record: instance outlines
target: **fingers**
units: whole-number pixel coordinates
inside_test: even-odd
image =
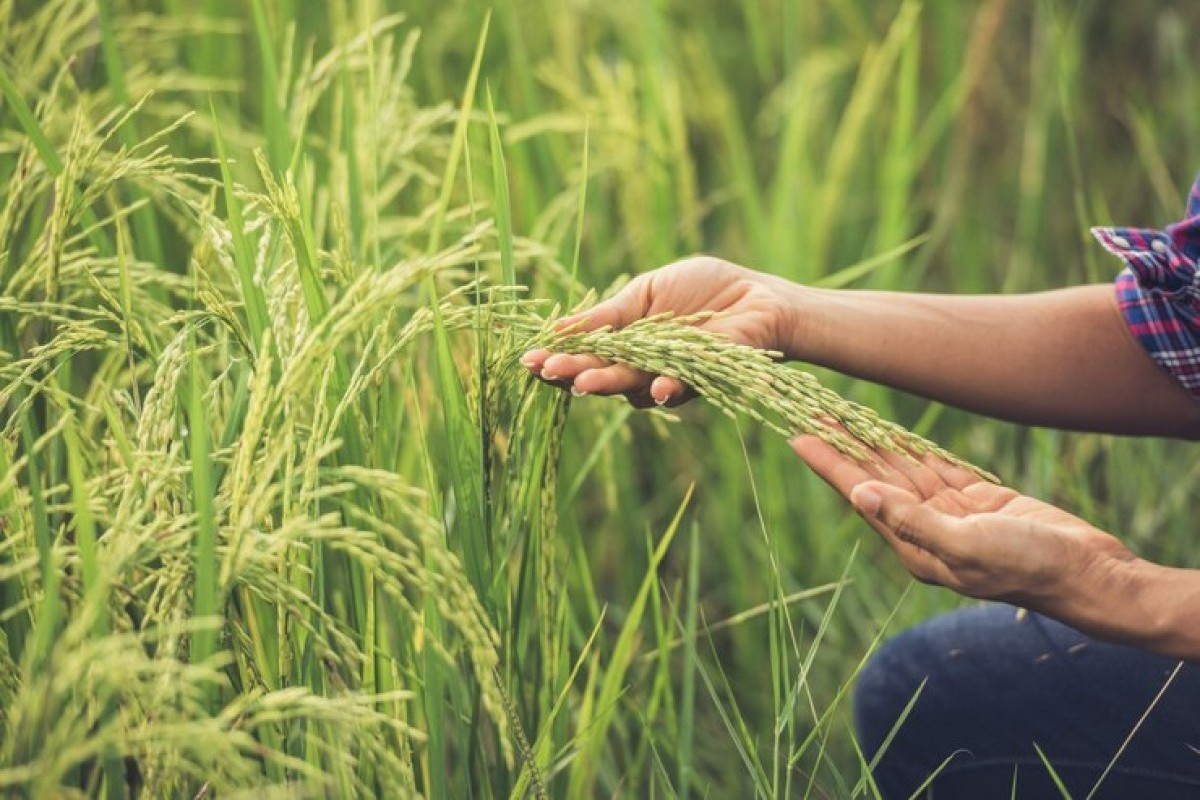
[[[916,456],[877,447],[874,453],[879,462],[869,472],[891,484],[912,491],[922,498],[931,499],[947,488],[961,490],[981,481],[976,475],[965,469],[934,455]],[[830,426],[845,433],[844,427],[832,422]]]
[[[869,520],[879,522],[895,540],[918,547],[941,559],[957,554],[962,536],[961,519],[940,511],[911,492],[880,481],[859,483],[852,491],[849,499],[857,511]]]
[[[659,376],[652,381],[650,388],[650,394],[655,404],[674,407],[688,401],[694,397],[695,393],[681,381],[675,378],[666,376]]]
[[[922,463],[928,468],[932,470],[949,486],[960,491],[976,484],[984,482],[979,476],[964,468],[935,455],[927,454],[921,458]]]
[[[587,371],[601,369],[608,366],[612,363],[597,356],[582,354],[575,355],[569,354],[551,354],[543,362],[539,376],[543,379],[549,381],[560,380],[570,383],[583,373]]]
[[[640,408],[662,405],[674,407],[692,398],[694,394],[678,379],[665,376],[657,376],[622,365],[615,365],[600,357],[588,355],[555,354],[543,349],[528,351],[520,360],[523,365],[542,380],[571,391],[578,396],[589,394],[602,395],[625,394],[633,405]]]
[[[601,357],[583,354],[556,354],[543,350],[533,350],[521,358],[521,363],[542,380],[571,391],[578,396],[588,394],[604,395],[637,393],[648,394],[653,376],[625,366],[615,365]]]
[[[1022,495],[1010,488],[977,479],[974,484],[964,489],[961,494],[969,501],[975,505],[977,512],[984,513],[992,513],[1000,511]]]
[[[552,385],[565,390],[571,389],[571,382],[544,376],[544,363],[552,355],[549,351],[542,349],[528,351],[521,359],[521,363],[536,377]]]
[[[521,363],[536,376],[545,381],[570,390],[576,395],[591,394],[605,395],[624,394],[637,407],[652,406],[661,398],[663,403],[684,392],[674,385],[660,386],[658,395],[651,394],[652,375],[625,366],[615,365],[605,359],[593,355],[553,353],[544,349],[530,350],[522,356]],[[586,332],[605,327],[620,328],[645,315],[645,294],[641,287],[643,282],[637,278],[613,297],[583,312],[562,318],[555,325],[559,331]]]
[[[941,475],[930,466],[909,454],[879,448],[874,451],[886,468],[890,482],[911,490],[923,498],[930,498],[947,486]]]
[[[590,355],[554,353],[543,348],[524,353],[520,362],[536,376],[545,381],[570,390],[577,395],[625,395],[631,404],[640,408],[662,405],[673,407],[683,403],[696,395],[677,378],[654,375],[622,365],[613,364],[605,359]],[[644,292],[640,281],[634,280],[613,298],[584,312],[563,318],[555,326],[561,331],[584,332],[606,327],[620,328],[644,316],[647,311]]]
[[[521,363],[541,380],[571,391],[578,396],[587,394],[604,395],[626,394],[631,402],[640,407],[659,405],[674,407],[694,398],[696,394],[678,379],[666,376],[658,376],[626,366],[613,364],[605,359],[590,355],[555,354],[543,349],[529,351],[521,359]],[[640,395],[635,403],[634,393]]]
[[[832,446],[815,436],[801,436],[791,441],[793,449],[817,474],[851,502],[857,510],[899,556],[905,567],[919,581],[952,586],[953,575],[934,551],[925,546],[930,540],[925,528],[930,522],[918,496],[908,489],[875,479],[863,464],[841,453]],[[890,468],[884,477],[890,480],[908,481]]]
[[[958,521],[933,509],[913,493],[882,482],[873,481],[860,484],[851,492],[850,500],[853,506],[893,549],[913,576],[922,582],[954,587],[958,583],[953,572],[946,562],[945,552],[947,541],[961,533],[956,528]]]
[[[535,375],[540,377],[544,366],[545,361],[553,354],[549,350],[542,348],[527,351],[520,359],[521,364],[529,370]]]
[[[792,440],[793,449],[817,474],[851,502],[857,511],[869,520],[884,526],[896,538],[935,553],[945,538],[945,530],[954,519],[923,502],[924,498],[909,483],[908,478],[890,470],[884,473],[881,479],[871,474],[865,465],[842,453],[817,437],[805,435]]]
[[[845,455],[828,443],[813,435],[798,436],[791,441],[792,448],[817,474],[847,499],[854,487],[873,478],[863,464]]]
[[[648,394],[653,375],[624,365],[614,364],[613,365],[593,367],[575,375],[572,390],[577,394],[613,395],[620,394]]]

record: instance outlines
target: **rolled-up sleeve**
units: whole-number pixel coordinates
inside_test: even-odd
[[[1130,330],[1154,360],[1184,386],[1200,402],[1200,209],[1200,180],[1199,176],[1189,196],[1185,218],[1161,230],[1118,227],[1095,227],[1091,232],[1104,247],[1123,261],[1126,267],[1117,277],[1115,286],[1119,307]]]

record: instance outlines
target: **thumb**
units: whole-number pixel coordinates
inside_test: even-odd
[[[557,331],[568,333],[584,333],[607,327],[615,329],[621,328],[644,316],[646,311],[642,293],[636,280],[627,285],[615,295],[587,310],[561,318],[555,325]]]
[[[936,555],[942,548],[952,518],[932,508],[911,492],[880,481],[868,481],[858,485],[851,491],[849,499],[854,508],[863,516],[885,532],[900,541],[915,545]]]

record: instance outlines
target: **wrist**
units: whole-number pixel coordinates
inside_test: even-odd
[[[1138,604],[1147,623],[1139,642],[1143,648],[1191,661],[1200,661],[1200,630],[1196,624],[1197,613],[1200,608],[1200,571],[1168,567],[1141,561]]]
[[[1195,630],[1194,615],[1200,604],[1200,572],[1170,568],[1144,560],[1126,552],[1100,556],[1064,583],[1043,605],[1047,614],[1099,639],[1186,659],[1200,659],[1200,634]]]
[[[782,299],[778,329],[778,349],[790,360],[800,361],[822,365],[826,362],[823,353],[826,349],[824,344],[831,326],[825,318],[828,305],[822,301],[829,291],[781,280],[780,292]]]
[[[1086,560],[1071,570],[1055,570],[1057,579],[1046,581],[1040,594],[1030,605],[1041,611],[1098,638],[1132,644],[1131,639],[1142,634],[1147,626],[1136,601],[1148,579],[1147,571],[1156,566],[1137,558],[1125,551],[1119,556],[1085,548]]]

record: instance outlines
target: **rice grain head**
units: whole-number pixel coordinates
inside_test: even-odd
[[[867,463],[878,459],[873,450],[885,450],[911,458],[929,455],[941,457],[992,483],[999,479],[896,423],[881,418],[874,410],[846,399],[821,384],[814,375],[782,364],[782,354],[739,344],[696,327],[717,315],[703,313],[685,316],[653,315],[616,330],[608,327],[588,332],[554,330],[550,325],[529,323],[521,350],[536,347],[569,354],[592,354],[644,371],[678,378],[731,418],[745,415],[787,438],[803,434],[814,435],[848,456]]]

